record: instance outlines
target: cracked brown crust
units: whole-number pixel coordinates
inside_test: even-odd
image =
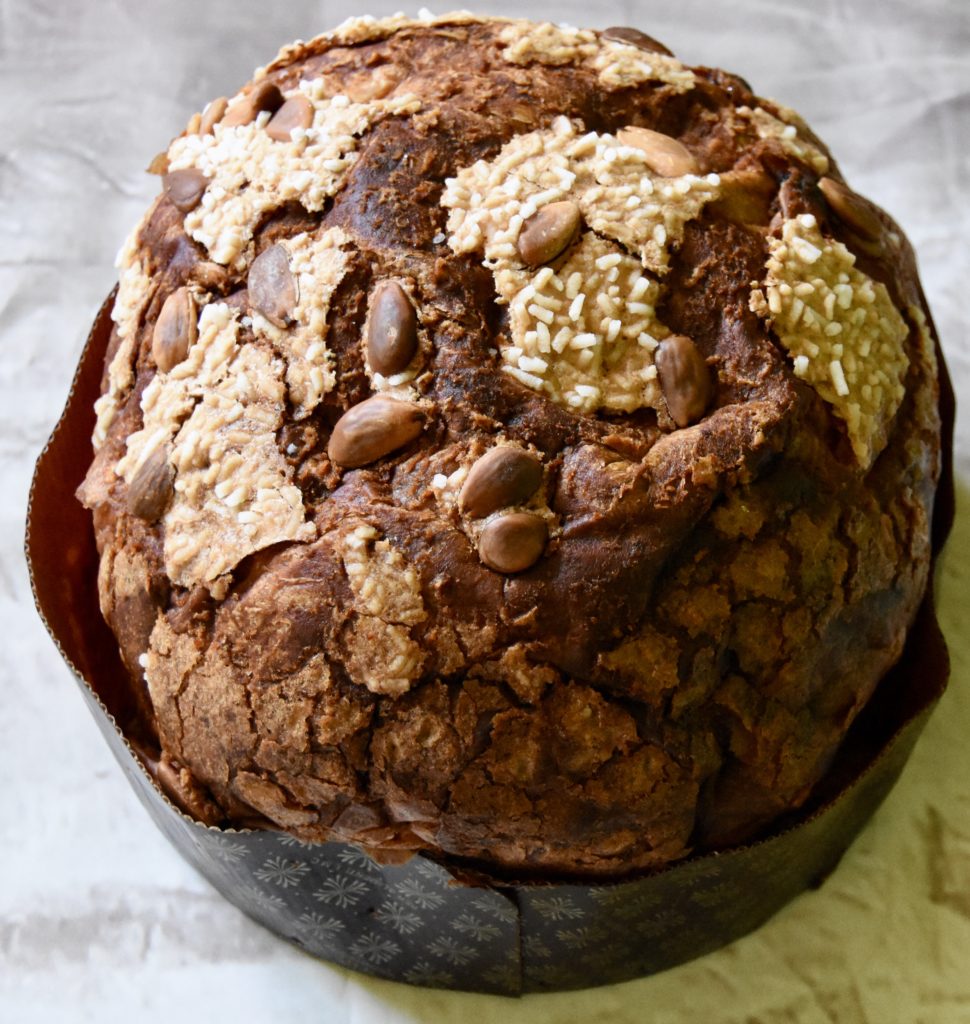
[[[360,45],[308,44],[271,66],[267,77],[285,92],[300,80],[327,76],[329,93],[362,91],[375,81],[421,100],[419,113],[381,120],[362,137],[357,159],[322,214],[288,203],[265,220],[255,234],[256,252],[298,234],[340,227],[349,237],[347,269],[330,306],[327,341],[337,385],[306,419],[287,418],[277,437],[318,539],[277,545],[247,557],[220,589],[174,587],[165,575],[161,531],[126,512],[126,484],[112,471],[141,422],[140,395],[152,378],[151,331],[166,296],[190,282],[245,308],[245,275],[216,265],[183,231],[183,214],[162,196],[149,212],[136,242],[153,290],[137,326],[134,379],[84,485],[102,558],[98,592],[136,688],[143,691],[141,658],[151,645],[153,666],[142,704],[155,723],[164,760],[210,821],[247,822],[256,815],[307,840],[351,839],[387,860],[417,848],[522,874],[615,876],[744,839],[807,798],[855,716],[899,652],[927,581],[929,524],[940,457],[935,373],[910,313],[906,391],[885,449],[866,474],[854,463],[843,428],[820,397],[793,374],[784,351],[749,307],[750,286],[763,276],[767,235],[785,218],[808,212],[855,253],[859,268],[886,286],[901,311],[921,307],[911,249],[862,247],[829,212],[817,187],[818,173],[734,113],[739,106],[775,109],[726,72],[695,67],[696,87],[682,94],[654,82],[603,93],[591,69],[503,61],[496,23],[411,27]],[[670,134],[688,146],[704,170],[741,183],[691,223],[672,258],[659,315],[672,331],[691,337],[718,375],[713,407],[699,424],[679,431],[659,413],[577,415],[500,373],[494,340],[507,326],[491,277],[476,255],[456,256],[445,245],[447,211],[439,203],[445,178],[563,114],[603,133],[634,123]],[[433,415],[419,439],[364,469],[341,471],[327,459],[327,439],[340,414],[372,393],[360,341],[370,289],[382,278],[406,278],[428,342],[428,358],[413,386]],[[440,501],[432,480],[460,469],[501,439],[542,454],[546,505],[561,527],[534,568],[508,578],[482,566],[456,506]],[[366,522],[417,575],[424,614],[402,624],[363,611],[346,574],[345,545],[349,522]],[[417,674],[402,697],[371,692],[360,680],[381,673],[390,636],[404,635],[421,653]]]

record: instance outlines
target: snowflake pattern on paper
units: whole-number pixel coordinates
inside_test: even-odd
[[[433,884],[439,886],[443,884],[441,868],[437,865],[420,857],[415,864],[414,872],[429,881]]]
[[[423,887],[417,879],[409,879],[395,886],[396,891],[402,899],[413,904],[420,909],[433,910],[441,906],[444,902],[444,897]]]
[[[583,916],[583,912],[573,904],[569,897],[557,895],[539,895],[534,898],[533,903],[540,915],[546,919],[552,921],[574,920]]]
[[[474,951],[468,946],[459,942],[448,936],[441,936],[428,945],[428,951],[433,955],[446,960],[452,964],[460,966],[468,963],[474,956]]]
[[[286,835],[282,835],[279,840],[280,845],[286,847],[295,847],[305,849],[312,849],[314,844],[310,842],[302,840],[294,836]]]
[[[209,848],[219,859],[229,864],[233,864],[242,860],[249,853],[249,848],[243,843],[219,837],[218,836]]]
[[[468,913],[463,913],[451,923],[451,927],[476,942],[481,942],[496,938],[501,934],[501,930],[493,924],[481,920]]]
[[[352,954],[370,964],[380,965],[388,962],[401,951],[401,947],[392,940],[381,937],[378,933],[371,931],[366,931],[351,945],[350,950]]]
[[[403,979],[411,984],[431,987],[450,988],[454,987],[455,977],[453,973],[435,966],[425,960],[419,960],[402,975]]]
[[[512,901],[504,897],[498,898],[482,895],[472,900],[471,905],[481,912],[492,916],[503,923],[515,923],[518,919],[518,912]]]
[[[571,949],[579,949],[591,944],[591,934],[592,930],[589,926],[576,929],[557,930],[556,937],[562,944]]]
[[[363,881],[343,875],[335,875],[326,880],[321,888],[313,893],[314,897],[319,901],[342,908],[346,908],[356,905],[362,896],[369,892],[369,886]]]
[[[422,918],[410,907],[394,899],[387,899],[378,909],[374,915],[377,920],[383,922],[400,934],[405,935],[415,932],[422,924]]]
[[[524,935],[522,942],[524,951],[529,956],[538,959],[545,960],[551,958],[553,953],[541,934],[537,933]]]
[[[327,942],[333,940],[341,932],[345,930],[345,923],[334,917],[327,917],[316,912],[306,912],[301,914],[298,920],[302,930],[302,934],[318,941]]]
[[[255,907],[264,912],[277,914],[286,909],[286,904],[280,897],[273,893],[266,892],[254,885],[247,887],[244,891],[244,895]]]
[[[305,863],[298,861],[290,861],[278,856],[274,856],[265,861],[262,867],[255,871],[255,877],[264,882],[270,882],[283,888],[296,887],[309,870]]]
[[[380,866],[367,854],[363,851],[352,847],[347,847],[340,850],[337,856],[338,861],[349,868],[371,873],[376,875],[380,875]]]

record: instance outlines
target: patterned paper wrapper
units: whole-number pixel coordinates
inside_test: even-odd
[[[512,995],[598,985],[651,974],[711,951],[753,930],[806,888],[819,885],[893,786],[948,678],[948,655],[935,617],[930,586],[898,666],[886,676],[808,805],[757,843],[693,857],[656,874],[608,884],[518,884],[479,877],[419,854],[401,865],[380,866],[354,847],[340,843],[306,844],[277,831],[217,829],[200,824],[177,809],[159,789],[129,740],[135,711],[115,640],[100,616],[96,587],[97,557],[89,515],[73,497],[89,462],[93,415],[110,328],[110,296],[93,325],[63,414],[36,466],[28,515],[26,548],[37,607],[58,649],[73,672],[101,730],[147,811],[175,847],[228,899],[255,920],[315,956],[369,974],[414,984]],[[940,355],[945,464],[934,519],[934,552],[939,553],[953,518],[953,496],[950,463],[953,397]]]

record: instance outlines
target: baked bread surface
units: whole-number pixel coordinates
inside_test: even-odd
[[[306,840],[351,840],[385,860],[423,850],[521,875],[616,877],[745,839],[807,799],[857,714],[898,655],[927,583],[931,510],[940,461],[935,357],[910,247],[891,218],[846,187],[830,154],[793,111],[761,98],[728,72],[684,66],[648,37],[458,15],[427,21],[357,19],[320,38],[288,47],[234,98],[210,104],[154,163],[164,188],[124,247],[92,464],[79,496],[93,511],[100,562],[99,597],[159,745],[159,778],[179,805],[208,823],[271,824]]]

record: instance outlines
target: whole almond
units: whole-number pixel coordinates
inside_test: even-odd
[[[474,463],[460,492],[460,504],[463,511],[474,518],[482,518],[501,508],[521,504],[534,494],[542,481],[542,468],[540,462],[531,454],[519,448],[508,446],[501,446],[492,449]]]
[[[565,200],[551,203],[542,207],[524,223],[519,235],[517,245],[520,256],[526,265],[532,267],[550,262],[563,252],[572,240],[579,228],[581,215],[579,206],[573,201]]]
[[[197,168],[185,168],[165,173],[162,178],[163,190],[171,202],[182,212],[190,212],[198,205],[210,180]]]
[[[414,308],[402,286],[397,281],[388,280],[379,282],[371,295],[368,322],[365,337],[367,360],[372,370],[386,377],[402,372],[410,363],[417,349],[417,320]]]
[[[164,303],[154,326],[152,338],[152,355],[159,370],[168,372],[185,359],[191,347],[197,339],[198,333],[196,304],[193,296],[187,287],[181,287],[167,297]]]
[[[684,335],[673,335],[660,342],[655,355],[655,361],[664,399],[671,417],[681,429],[699,420],[706,410],[713,396],[713,384],[710,369],[693,341]]]
[[[528,513],[516,512],[498,517],[487,525],[480,536],[478,550],[482,562],[491,569],[506,574],[520,572],[534,565],[541,558],[548,536],[548,530],[544,520]]]
[[[227,109],[221,120],[223,127],[234,127],[249,124],[263,111],[276,112],[284,103],[281,92],[275,84],[263,82]]]
[[[265,111],[275,113],[285,102],[283,95],[278,86],[267,81],[263,81],[257,85],[250,94],[250,98],[258,113]]]
[[[266,126],[267,134],[276,141],[290,142],[292,130],[299,128],[305,130],[311,126],[313,120],[314,110],[312,103],[304,94],[298,93],[287,100],[276,112]]]
[[[614,26],[603,30],[601,34],[602,38],[632,45],[644,51],[658,53],[669,56],[673,56],[672,52],[657,40],[635,28],[623,26]]]
[[[253,262],[249,270],[247,287],[250,305],[277,327],[285,328],[298,301],[297,283],[290,270],[288,252],[278,244],[265,249]]]
[[[334,463],[345,468],[357,468],[373,462],[411,442],[422,432],[425,419],[424,413],[417,405],[376,394],[348,410],[334,426],[328,446],[328,454]]]
[[[160,518],[168,506],[174,492],[174,484],[175,472],[169,461],[169,449],[167,445],[160,445],[144,461],[135,474],[128,488],[126,503],[130,513],[148,522],[153,522]]]
[[[222,96],[211,101],[206,107],[202,113],[199,128],[199,135],[212,134],[215,125],[221,121],[226,112],[228,101],[226,97]]]
[[[621,144],[638,149],[644,154],[645,163],[657,174],[666,178],[699,173],[699,166],[694,156],[682,143],[670,136],[646,128],[629,126],[621,129],[617,132],[617,138]]]
[[[819,180],[818,184],[828,204],[847,225],[865,239],[874,242],[880,240],[884,229],[882,223],[871,206],[860,196],[843,183],[828,177],[824,177]]]

